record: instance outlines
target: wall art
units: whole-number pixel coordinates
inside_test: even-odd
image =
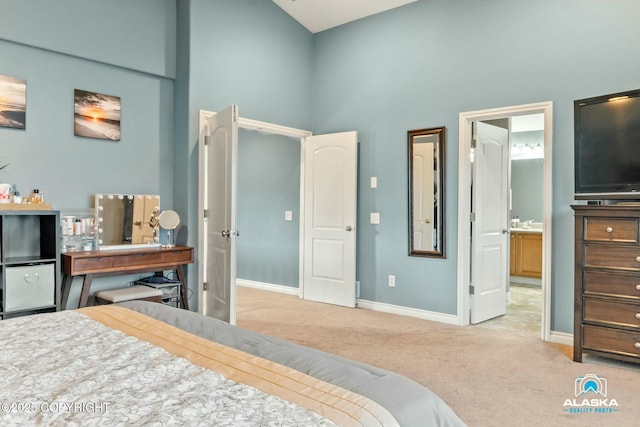
[[[84,137],[103,139],[114,141],[119,141],[121,133],[120,125],[121,117],[121,102],[120,97],[102,94],[98,93],[76,89],[74,91],[74,135]]]
[[[4,75],[0,75],[0,127],[5,127],[19,129],[26,129],[26,81],[15,77]]]

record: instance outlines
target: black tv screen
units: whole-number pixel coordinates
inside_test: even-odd
[[[633,200],[640,199],[640,89],[636,90],[574,101],[575,161],[575,199],[580,200]]]

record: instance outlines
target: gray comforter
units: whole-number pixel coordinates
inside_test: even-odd
[[[272,361],[289,367],[327,382],[367,397],[386,408],[403,427],[454,426],[466,425],[441,398],[425,387],[403,376],[364,364],[247,330],[193,312],[177,309],[160,304],[141,301],[132,301],[119,304],[202,337]]]

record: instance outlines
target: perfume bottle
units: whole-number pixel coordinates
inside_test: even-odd
[[[36,188],[35,190],[34,188],[31,197],[31,203],[42,203],[44,202],[43,193],[41,193],[39,189]]]

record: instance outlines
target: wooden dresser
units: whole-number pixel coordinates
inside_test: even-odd
[[[640,206],[619,205],[572,205],[575,213],[575,254],[574,335],[574,361],[581,362],[583,352],[605,357],[634,362],[640,362]]]

